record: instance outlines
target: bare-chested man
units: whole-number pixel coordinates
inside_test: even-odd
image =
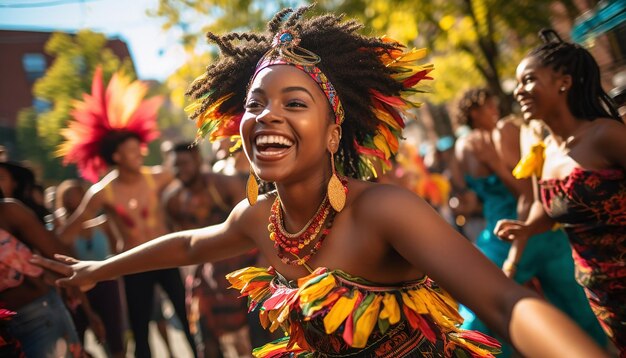
[[[251,350],[250,339],[248,332],[246,301],[238,298],[238,293],[227,289],[231,286],[225,278],[226,273],[255,263],[256,253],[251,253],[230,259],[199,266],[190,273],[190,292],[195,306],[194,310],[199,316],[199,328],[202,336],[204,357],[233,356],[248,356]],[[230,176],[202,170],[203,162],[199,149],[190,143],[180,143],[173,147],[171,153],[178,180],[170,185],[166,192],[164,201],[168,218],[173,230],[186,230],[218,224],[225,221],[233,207],[245,197],[245,178],[238,176]]]
[[[144,167],[140,137],[131,131],[112,131],[101,141],[100,154],[103,161],[116,168],[88,190],[79,207],[59,233],[64,242],[69,243],[79,234],[83,222],[94,217],[103,209],[120,230],[123,241],[123,252],[127,250],[167,233],[164,211],[160,202],[160,196],[163,190],[173,179],[172,174],[157,167]],[[147,357],[151,356],[148,338],[148,330],[152,307],[155,284],[159,284],[167,293],[181,322],[191,348],[195,352],[194,340],[189,330],[184,301],[184,288],[178,269],[174,268],[129,275],[124,277],[129,317],[136,345],[135,357]]]

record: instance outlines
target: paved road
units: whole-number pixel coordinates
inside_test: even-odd
[[[168,335],[173,351],[175,358],[191,358],[192,355],[183,332],[176,329],[170,326],[168,331]],[[169,358],[163,341],[159,334],[156,326],[154,322],[150,322],[150,334],[149,338],[153,358]],[[88,330],[86,339],[85,348],[96,358],[107,358],[101,346],[95,341],[95,337]],[[130,342],[127,354],[127,358],[132,358],[134,349],[133,342]]]

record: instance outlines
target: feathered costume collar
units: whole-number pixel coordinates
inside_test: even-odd
[[[362,348],[366,346],[371,335],[376,331],[384,332],[405,319],[415,331],[419,331],[429,340],[433,342],[438,339],[446,341],[446,357],[491,357],[500,352],[500,344],[494,339],[479,332],[459,329],[462,319],[457,310],[457,304],[450,296],[427,277],[415,281],[384,287],[350,275],[340,270],[317,269],[309,275],[297,280],[297,285],[291,286],[272,268],[247,267],[226,275],[233,288],[239,290],[243,296],[247,296],[250,310],[258,310],[261,325],[273,331],[281,326],[289,336],[254,350],[253,355],[260,358],[295,357],[304,357],[314,349],[307,341],[303,333],[303,324],[310,320],[321,319],[326,335],[340,335],[347,346],[354,348]],[[303,319],[293,319],[294,315]]]

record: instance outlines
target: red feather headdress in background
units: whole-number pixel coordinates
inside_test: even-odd
[[[91,94],[83,93],[83,101],[74,101],[74,108],[71,113],[72,118],[67,127],[61,130],[61,135],[66,139],[59,147],[57,155],[64,157],[63,163],[66,165],[71,163],[76,164],[82,177],[95,183],[103,173],[104,174],[108,166],[101,154],[101,143],[112,131],[136,133],[143,146],[159,136],[157,125],[157,113],[163,101],[161,96],[153,97],[147,100],[143,100],[148,89],[148,85],[140,81],[131,81],[129,77],[119,72],[113,75],[105,91],[102,76],[102,70],[99,66],[94,73]]]

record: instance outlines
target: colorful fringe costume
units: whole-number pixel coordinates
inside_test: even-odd
[[[272,331],[280,327],[289,335],[252,351],[255,357],[364,357],[492,357],[499,352],[500,344],[493,339],[478,332],[458,329],[462,319],[458,313],[455,301],[427,277],[417,280],[396,285],[381,286],[347,274],[339,270],[316,269],[313,273],[298,280],[295,287],[272,268],[262,268],[248,267],[229,274],[227,278],[235,288],[248,298],[250,310],[258,310],[261,324]]]

